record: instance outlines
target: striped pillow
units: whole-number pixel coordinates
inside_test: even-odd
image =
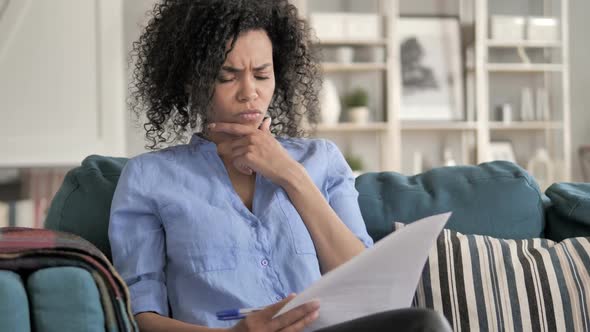
[[[590,331],[590,238],[571,238],[558,243],[546,239],[506,240],[478,235],[465,235],[449,230],[443,230],[431,252],[416,291],[413,306],[427,307],[443,313],[456,331]],[[404,226],[400,223],[394,223],[394,231]]]

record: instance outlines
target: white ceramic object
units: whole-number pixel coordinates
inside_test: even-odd
[[[342,46],[337,49],[336,54],[336,58],[339,63],[348,64],[352,63],[354,58],[354,50],[352,47],[346,46]]]
[[[521,94],[521,120],[524,121],[534,121],[535,119],[533,100],[531,89],[527,87],[528,88],[523,88]]]
[[[443,162],[444,166],[456,166],[457,164],[453,156],[452,152],[449,148],[445,147],[443,151]]]
[[[528,40],[543,41],[555,41],[560,40],[559,32],[559,23],[558,19],[550,17],[529,17],[527,27],[527,36]]]
[[[364,106],[360,106],[362,107],[352,107],[347,110],[348,116],[348,120],[351,122],[359,124],[365,124],[369,122],[369,111],[368,107]]]
[[[351,40],[378,40],[382,36],[379,16],[374,14],[346,14],[344,17],[345,37]]]
[[[543,88],[538,88],[536,92],[536,119],[539,121],[548,121],[550,118],[550,114],[549,97],[547,89]]]
[[[329,79],[325,79],[323,83],[322,89],[320,93],[321,115],[322,123],[328,125],[334,125],[338,123],[340,118],[341,108],[340,100],[337,89],[333,81]]]
[[[503,123],[507,124],[511,123],[513,118],[513,114],[512,105],[508,103],[506,103],[501,106],[501,115],[502,119],[501,119]]]
[[[345,24],[346,18],[346,13],[312,13],[309,17],[309,21],[311,26],[315,32],[318,39],[323,40],[345,40],[346,38]]]
[[[417,150],[413,152],[413,174],[419,174],[423,172],[423,156],[421,152]]]
[[[554,171],[554,167],[553,163],[550,158],[547,150],[543,148],[538,148],[534,155],[527,164],[527,171],[532,174],[542,190],[545,190],[549,185],[553,183]]]
[[[491,27],[490,29],[491,33],[490,38],[494,40],[501,41],[520,41],[524,40],[525,32],[525,25],[526,19],[522,16],[513,16],[493,15],[490,19],[490,23]]]

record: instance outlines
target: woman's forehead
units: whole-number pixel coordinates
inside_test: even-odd
[[[228,55],[226,61],[227,64],[238,65],[254,64],[256,66],[260,66],[266,63],[272,63],[272,43],[266,32],[263,30],[251,30],[239,34],[232,49]],[[227,44],[228,49],[231,45],[231,39]]]

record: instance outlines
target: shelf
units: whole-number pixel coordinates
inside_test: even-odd
[[[564,123],[556,121],[529,121],[523,122],[515,121],[510,123],[496,122],[490,122],[489,126],[491,130],[539,130],[562,129]]]
[[[496,48],[513,48],[517,47],[532,48],[560,48],[563,44],[559,41],[546,41],[524,40],[507,41],[497,40],[488,40],[486,46]]]
[[[317,40],[313,42],[315,45],[324,46],[383,46],[387,45],[387,39],[367,40],[339,40],[335,39],[333,40]]]
[[[316,127],[318,132],[333,132],[331,133],[340,132],[367,132],[384,131],[388,129],[388,124],[383,122],[375,122],[364,124],[350,123],[345,122],[332,125],[328,125],[320,124]]]
[[[475,122],[455,121],[421,121],[401,120],[401,129],[409,131],[428,131],[432,130],[437,131],[466,131],[475,130],[477,126]]]
[[[338,63],[322,63],[322,69],[326,72],[351,72],[374,71],[380,71],[388,69],[386,63],[352,63],[348,64]]]
[[[509,63],[488,63],[486,66],[487,70],[491,72],[559,72],[563,70],[563,66],[560,64],[539,64]]]

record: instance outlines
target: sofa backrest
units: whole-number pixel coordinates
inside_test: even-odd
[[[121,172],[127,161],[127,158],[119,158],[91,155],[83,160],[82,165],[68,172],[61,187],[56,194],[51,204],[45,223],[45,228],[76,234],[92,243],[99,249],[111,260],[111,251],[108,239],[108,224],[110,216],[110,207],[115,188]]]
[[[465,234],[480,234],[501,238],[518,239],[539,237],[543,235],[544,223],[544,209],[549,201],[542,193],[531,175],[514,163],[503,161],[496,161],[475,166],[440,167],[414,176],[407,176],[393,172],[367,173],[360,176],[356,182],[361,210],[370,235],[377,241],[392,231],[392,222],[409,223],[430,215],[451,211],[454,212],[446,227]]]
[[[518,166],[507,162],[495,162],[476,166],[465,166],[438,168],[419,175],[408,177],[394,172],[370,173],[359,176],[356,183],[362,213],[370,235],[377,241],[392,231],[392,221],[411,222],[426,216],[447,211],[454,211],[447,227],[466,234],[480,234],[506,238],[525,238],[538,237],[542,234],[544,225],[543,206],[543,196],[531,176]],[[73,233],[82,237],[94,244],[111,260],[111,253],[108,238],[108,226],[111,202],[118,179],[127,159],[93,155],[86,158],[81,165],[69,172],[51,204],[45,224],[46,228]]]

